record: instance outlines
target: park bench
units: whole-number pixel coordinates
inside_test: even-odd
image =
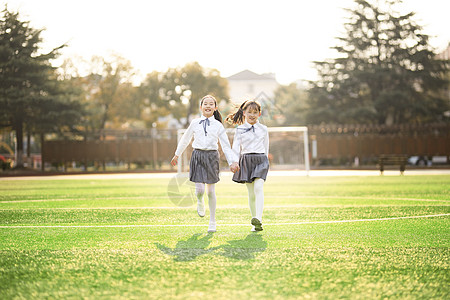
[[[408,155],[381,155],[378,161],[379,169],[382,176],[386,165],[398,165],[399,167],[400,173],[402,176],[405,170],[408,159]]]

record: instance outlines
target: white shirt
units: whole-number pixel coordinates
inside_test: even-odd
[[[189,144],[193,136],[194,140],[192,146],[194,149],[207,150],[218,150],[218,141],[219,141],[228,163],[231,164],[238,161],[238,156],[235,156],[231,148],[224,126],[212,116],[208,118],[202,116],[201,118],[197,118],[192,121],[180,140],[174,155],[180,156]]]
[[[237,127],[236,130],[233,142],[232,151],[237,155],[241,154],[256,153],[264,153],[268,157],[269,149],[269,136],[267,126],[260,124],[258,120],[253,126],[247,122]]]

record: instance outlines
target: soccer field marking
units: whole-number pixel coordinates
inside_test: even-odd
[[[429,199],[411,198],[379,197],[375,197],[367,196],[369,197],[359,196],[315,196],[301,195],[297,196],[293,195],[265,195],[266,199],[276,198],[285,199],[290,199],[294,198],[303,199],[341,199],[368,200],[366,199],[377,200],[408,201],[431,202],[450,202],[450,200]],[[141,196],[135,197],[119,197],[97,198],[68,198],[46,199],[35,199],[13,200],[4,200],[0,201],[0,204],[17,203],[49,202],[76,201],[117,200],[142,200],[165,199],[169,198],[166,196],[155,196],[151,197]],[[246,196],[227,196],[226,199],[246,198]],[[185,196],[179,196],[180,199]]]
[[[180,175],[175,172],[170,172],[150,173],[110,173],[88,174],[73,174],[67,173],[63,175],[37,176],[24,176],[0,177],[0,181],[39,180],[66,180],[70,179],[89,180],[131,179],[170,179]],[[293,177],[314,177],[341,177],[368,176],[379,177],[380,173],[379,170],[311,170],[307,172],[303,170],[270,170],[270,176],[278,177],[282,176]],[[429,175],[450,175],[450,170],[446,169],[407,169],[404,176]],[[399,176],[399,170],[385,170],[384,176]],[[233,174],[228,171],[222,171],[220,175],[221,179],[231,179]]]
[[[187,207],[177,206],[162,206],[158,207],[154,206],[129,206],[103,207],[42,207],[20,208],[0,208],[0,211],[22,210],[90,210],[191,210],[196,208],[192,205]],[[317,208],[356,207],[360,208],[365,207],[395,207],[395,205],[356,205],[352,204],[348,205],[315,205],[293,204],[287,204],[285,205],[265,205],[265,209],[292,208]],[[222,205],[218,208],[223,209],[248,209],[248,205],[243,204],[241,205]],[[445,204],[439,206],[449,207],[450,205]]]
[[[0,229],[34,228],[127,228],[150,227],[207,227],[207,224],[137,224],[133,225],[21,225],[10,225],[0,226]],[[416,216],[410,216],[396,217],[384,218],[366,219],[344,220],[315,221],[294,222],[284,223],[264,223],[264,226],[277,226],[298,225],[321,224],[351,223],[356,222],[368,222],[383,221],[396,220],[411,219],[428,218],[450,216],[450,212],[445,214],[426,215]],[[251,226],[248,224],[222,224],[218,223],[217,226]]]

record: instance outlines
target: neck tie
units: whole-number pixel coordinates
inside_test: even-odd
[[[253,130],[254,133],[255,131],[253,124],[252,126],[246,129],[245,129],[244,133],[249,132],[247,131]]]
[[[203,123],[203,127],[205,134],[206,137],[207,135],[206,125],[207,126],[211,125],[210,124],[210,122],[208,118],[202,120],[198,123],[201,124]]]

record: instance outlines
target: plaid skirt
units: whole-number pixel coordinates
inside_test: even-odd
[[[190,164],[190,169],[189,173],[190,181],[198,183],[204,183],[211,184],[216,183],[220,180],[219,177],[219,152],[216,150],[204,150],[194,149],[191,157]]]
[[[267,174],[269,169],[269,163],[268,159],[266,155],[261,153],[250,153],[248,154],[244,154],[240,156],[239,164],[240,170],[234,173],[232,180],[239,183],[251,183],[257,178],[261,178],[266,181]]]

